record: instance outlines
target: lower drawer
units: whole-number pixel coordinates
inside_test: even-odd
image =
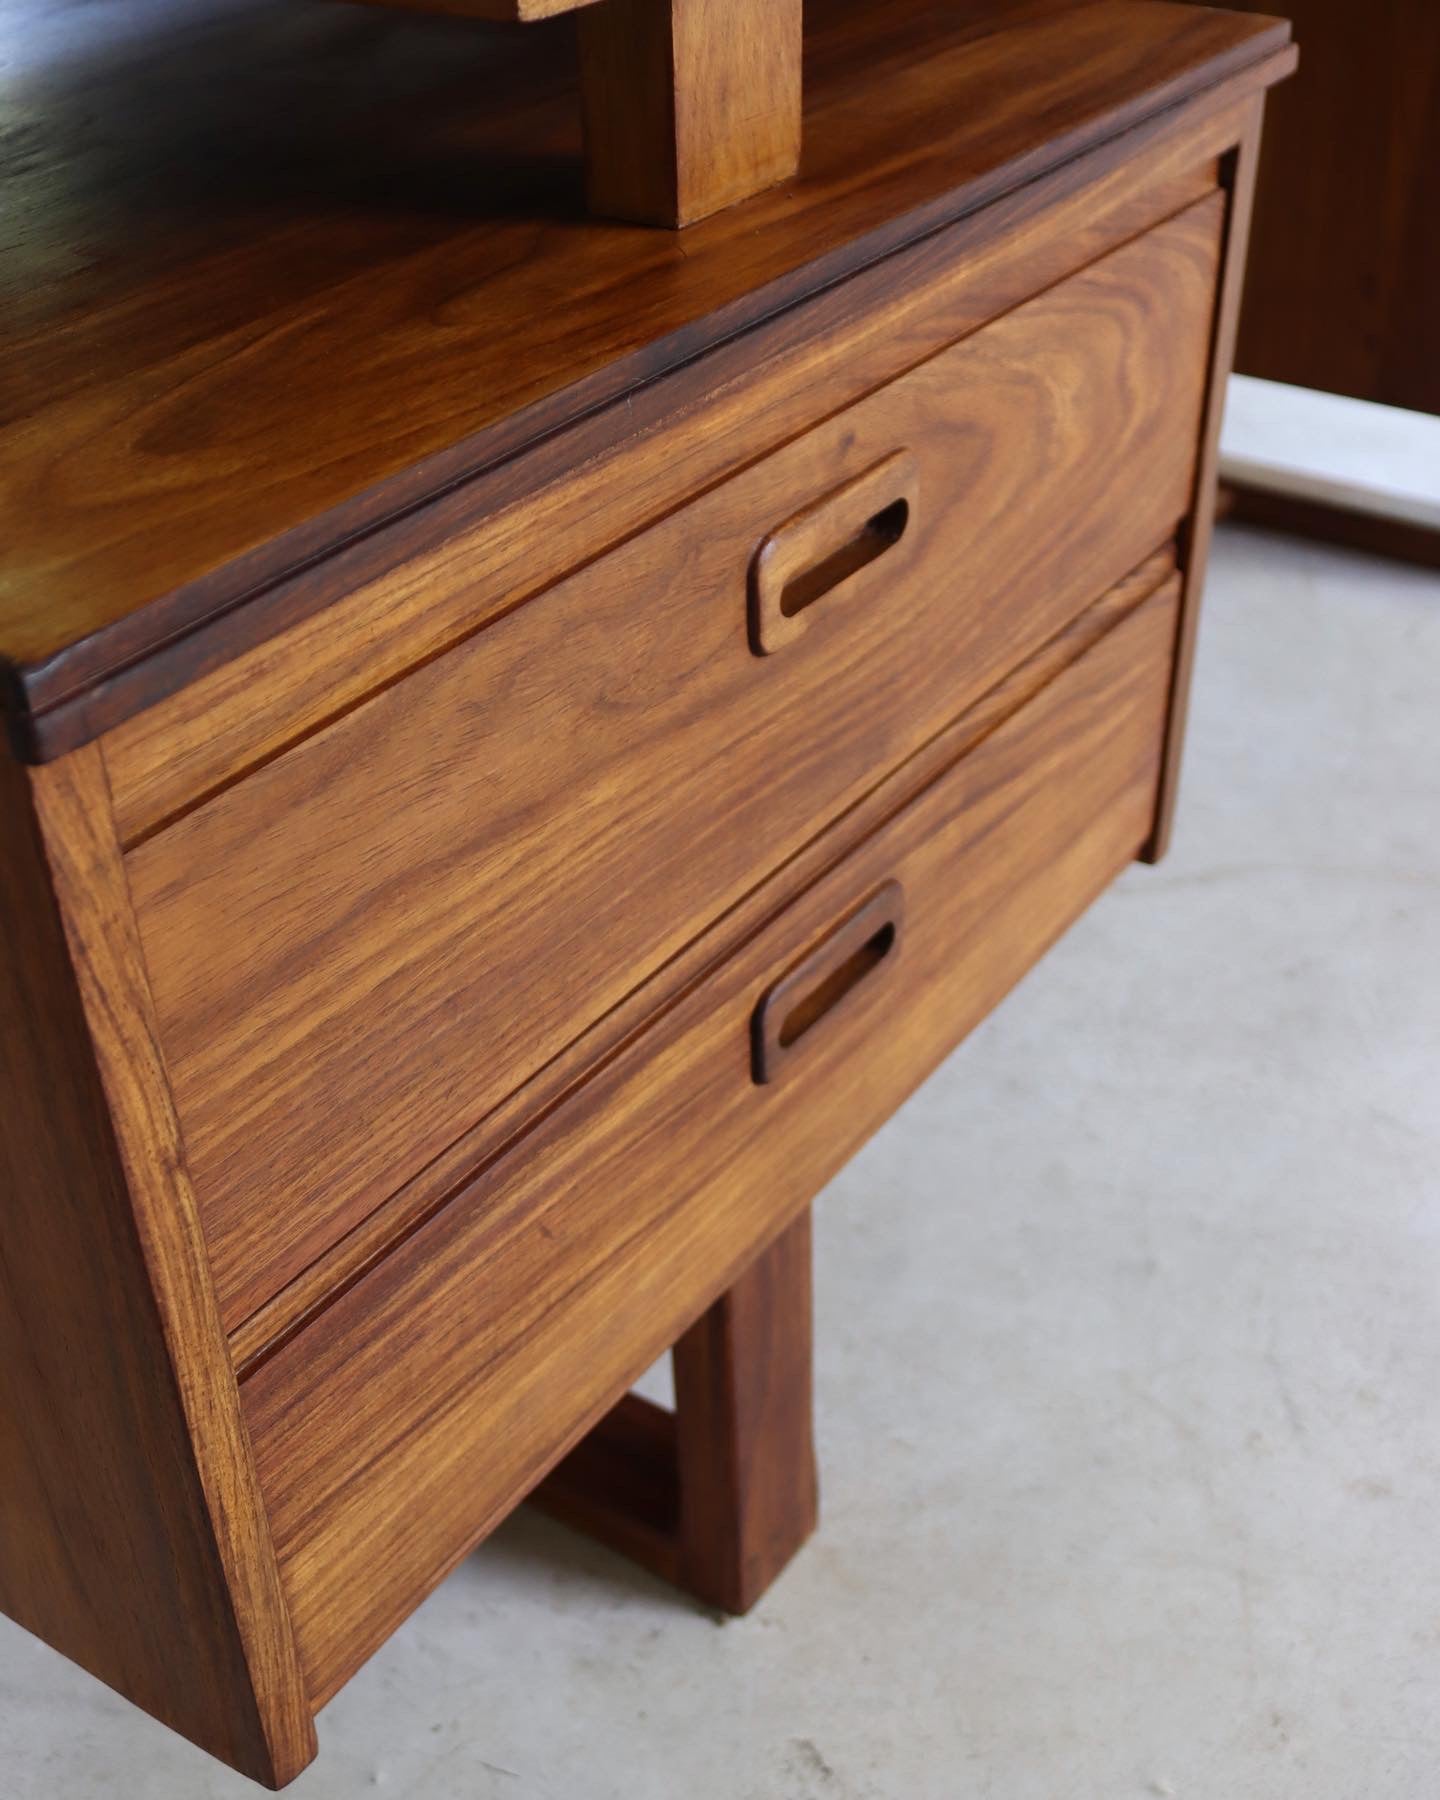
[[[430,1589],[736,1276],[1134,855],[1151,827],[1178,603],[1173,579],[720,965],[246,1379],[241,1390],[307,1680],[317,1705],[329,1697]]]

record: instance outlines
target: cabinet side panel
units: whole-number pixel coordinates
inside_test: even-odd
[[[1263,97],[1250,103],[1247,121],[1239,142],[1226,159],[1225,181],[1229,196],[1221,270],[1212,330],[1207,399],[1202,422],[1193,501],[1182,556],[1185,580],[1155,826],[1141,859],[1156,864],[1167,854],[1173,835],[1201,606],[1216,515],[1219,445],[1228,382],[1233,363],[1250,232],[1264,110]]]
[[[0,755],[0,1131],[0,1609],[162,1721],[245,1774],[274,1787],[292,1778],[314,1755],[313,1725],[298,1676],[230,1368],[215,1313],[164,1076],[148,1031],[148,1000],[129,949],[133,932],[98,751],[92,749],[33,773]]]

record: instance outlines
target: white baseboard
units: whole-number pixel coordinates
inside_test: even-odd
[[[1440,417],[1238,375],[1231,378],[1221,442],[1220,478],[1236,485],[1440,531]]]

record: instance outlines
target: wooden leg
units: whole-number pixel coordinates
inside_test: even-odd
[[[590,210],[605,216],[673,227],[686,226],[792,176],[798,168],[801,136],[802,0],[605,0],[580,12],[579,27]]]
[[[811,1223],[808,1209],[676,1345],[674,1355],[681,1506],[680,1583],[707,1603],[733,1613],[744,1613],[754,1604],[816,1527],[818,1492],[812,1417]]]
[[[722,1611],[741,1614],[752,1607],[814,1530],[819,1512],[812,1418],[811,1231],[808,1210],[762,1255],[673,1348],[677,1408],[673,1413],[628,1395],[531,1496],[547,1512],[601,1540]]]

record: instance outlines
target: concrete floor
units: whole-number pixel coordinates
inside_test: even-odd
[[[1223,534],[1214,564],[1179,845],[1162,871],[1133,870],[835,1183],[818,1211],[818,1406],[824,1486],[822,1533],[749,1620],[719,1625],[611,1556],[532,1516],[518,1516],[446,1584],[321,1718],[322,1759],[291,1791],[298,1800],[352,1800],[375,1790],[427,1800],[1128,1800],[1419,1800],[1440,1792],[1440,1080],[1440,578],[1289,541]],[[9,1800],[233,1800],[255,1792],[0,1620],[0,1792]]]

